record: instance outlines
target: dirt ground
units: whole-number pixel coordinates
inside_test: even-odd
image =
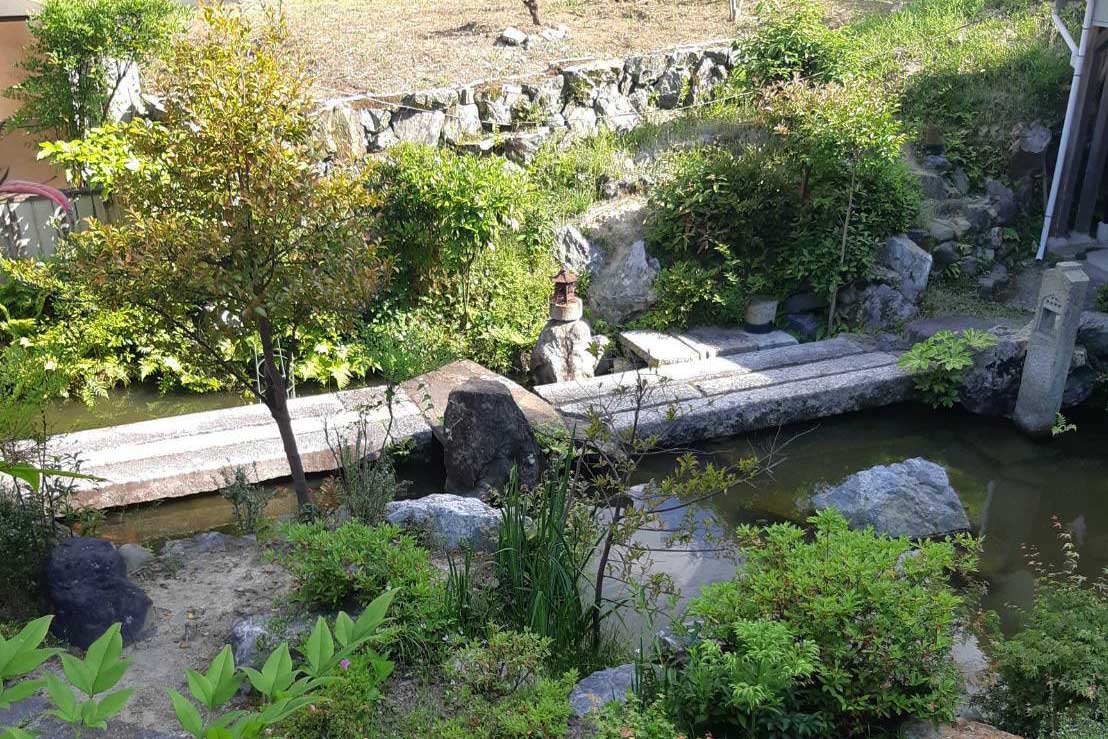
[[[243,0],[243,6],[254,13],[280,4],[289,19],[298,49],[318,78],[319,93],[332,96],[363,92],[384,93],[445,86],[544,71],[553,63],[575,58],[603,58],[672,47],[680,44],[734,37],[737,27],[728,20],[728,0],[539,0],[543,23],[548,27],[568,26],[568,37],[558,41],[539,41],[527,49],[498,45],[497,38],[510,25],[529,33],[537,33],[522,0],[414,0],[399,4],[382,0]],[[743,8],[750,11],[756,0],[745,0]]]
[[[120,686],[136,686],[136,694],[119,718],[130,723],[152,728],[163,728],[173,712],[165,688],[174,688],[187,695],[185,672],[188,668],[205,670],[213,657],[227,644],[233,623],[242,616],[266,612],[274,607],[274,600],[291,590],[291,578],[282,567],[266,560],[260,549],[251,540],[208,534],[167,546],[166,552],[131,577],[153,600],[154,634],[125,649],[124,655],[133,661]]]

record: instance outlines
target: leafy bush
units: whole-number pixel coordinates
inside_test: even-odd
[[[493,628],[487,639],[472,641],[456,652],[447,662],[446,675],[455,684],[487,698],[495,698],[511,695],[523,688],[532,686],[543,673],[545,660],[549,659],[551,640],[529,632],[506,631]]]
[[[528,168],[532,181],[552,212],[557,215],[568,216],[584,212],[597,198],[604,181],[617,179],[625,173],[627,155],[617,137],[611,131],[603,130],[596,134],[574,142],[567,147],[555,140],[548,141],[538,152]]]
[[[22,65],[27,77],[5,93],[22,102],[13,123],[37,131],[51,131],[66,138],[78,138],[107,120],[112,96],[119,88],[130,66],[143,64],[165,49],[172,37],[182,26],[183,8],[172,0],[48,0],[28,22],[33,39],[31,49]]]
[[[809,737],[823,735],[829,727],[822,717],[806,713],[800,704],[800,688],[809,685],[820,658],[816,643],[797,637],[787,623],[759,619],[734,621],[730,626],[726,647],[713,639],[703,639],[690,649],[688,662],[667,678],[666,699],[670,714],[691,731],[748,737],[776,736]]]
[[[451,626],[451,620],[445,610],[446,598],[444,580],[430,562],[428,552],[419,546],[414,538],[389,523],[374,528],[358,522],[350,522],[332,531],[322,523],[292,524],[285,531],[290,546],[284,560],[296,583],[295,599],[305,605],[328,608],[343,606],[353,607],[366,602],[375,594],[387,589],[397,589],[399,593],[394,611],[396,621],[383,631],[383,637],[406,660],[432,658],[439,650],[442,638]]]
[[[1055,520],[1063,554],[1061,568],[1049,568],[1034,551],[1028,558],[1031,568],[1037,573],[1034,605],[1021,613],[1023,624],[1017,633],[1006,637],[1000,633],[998,619],[993,619],[992,659],[999,681],[995,690],[987,696],[987,707],[995,723],[1007,730],[1024,736],[1058,738],[1076,736],[1089,732],[1108,716],[1108,583],[1102,578],[1091,582],[1079,573],[1079,556],[1069,533]]]
[[[636,321],[636,325],[661,331],[693,325],[717,322],[733,324],[742,322],[746,296],[742,278],[726,267],[709,268],[692,261],[678,261],[659,271],[653,286],[657,299],[653,306]]]
[[[376,228],[382,249],[395,272],[388,291],[398,307],[419,313],[419,321],[442,332],[437,353],[461,352],[496,369],[505,369],[513,365],[518,349],[533,342],[545,322],[550,284],[549,222],[536,191],[524,173],[512,173],[499,158],[468,155],[437,148],[401,146],[370,172],[368,185],[379,200]],[[369,323],[391,320],[387,311],[375,310],[368,318]]]
[[[734,73],[742,81],[759,86],[799,78],[819,83],[841,80],[851,67],[851,47],[843,34],[828,27],[824,20],[824,7],[811,0],[789,0],[785,2],[769,3],[758,8],[758,27],[756,31],[740,38],[735,45],[737,60]]]
[[[684,739],[686,735],[678,730],[668,717],[662,700],[658,700],[644,707],[638,699],[632,696],[626,703],[610,702],[601,708],[594,720],[596,727],[596,739]]]
[[[965,370],[972,366],[975,352],[985,350],[997,344],[997,338],[989,332],[972,329],[968,329],[962,332],[940,331],[924,341],[916,344],[901,356],[897,363],[914,376],[916,388],[933,407],[952,407],[958,398]]]
[[[784,700],[792,716],[818,728],[817,735],[859,735],[888,727],[911,715],[927,720],[950,720],[960,696],[959,677],[951,658],[954,622],[965,603],[948,583],[952,575],[967,575],[975,569],[976,545],[968,536],[954,541],[914,543],[875,535],[872,531],[852,531],[840,513],[830,510],[811,518],[812,534],[793,524],[779,524],[762,528],[740,527],[739,540],[747,559],[737,580],[709,585],[688,605],[688,617],[702,622],[700,636],[718,643],[722,652],[743,659],[742,649],[757,643],[777,644],[765,655],[752,651],[746,662],[765,660],[787,664],[795,683],[738,695],[719,696],[718,700],[746,700],[753,726],[769,727],[780,712],[771,708],[763,715],[756,699]],[[766,626],[736,625],[767,620],[778,621],[787,631],[775,634]],[[788,632],[812,647],[784,644]],[[905,556],[915,548],[919,555]]]
[[[494,702],[463,692],[457,695],[459,715],[437,722],[423,735],[433,739],[559,739],[568,736],[570,719],[572,712],[568,699],[577,681],[577,672],[569,671],[560,678],[541,677],[531,686],[518,690],[506,698]]]

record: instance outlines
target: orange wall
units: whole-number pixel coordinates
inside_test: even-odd
[[[9,179],[19,179],[51,184],[57,187],[65,187],[64,178],[52,168],[36,160],[37,140],[20,130],[10,130],[6,126],[0,134],[0,173],[10,167]],[[2,95],[3,91],[20,80],[22,75],[18,65],[23,58],[25,47],[29,46],[31,39],[25,21],[0,21],[0,119],[5,119],[14,113],[19,104]]]

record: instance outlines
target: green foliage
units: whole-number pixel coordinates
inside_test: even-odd
[[[8,710],[13,705],[33,695],[45,685],[42,679],[23,680],[17,683],[12,683],[15,679],[24,677],[33,672],[47,660],[56,654],[55,650],[41,648],[53,616],[44,616],[29,623],[7,639],[0,635],[0,710]]]
[[[955,620],[966,604],[949,584],[950,577],[974,572],[977,544],[967,536],[956,541],[914,543],[850,529],[842,514],[828,510],[810,519],[813,533],[791,524],[739,528],[740,545],[747,557],[739,579],[710,585],[688,605],[688,617],[702,622],[699,636],[717,642],[723,653],[735,654],[749,666],[765,660],[786,664],[797,680],[786,690],[770,681],[768,690],[745,690],[731,699],[748,701],[760,694],[780,697],[795,715],[818,728],[816,735],[849,736],[869,733],[911,715],[927,720],[950,720],[960,696],[958,673],[950,657]],[[779,621],[788,631],[775,633],[764,624],[746,625],[736,631],[736,623]],[[786,647],[784,636],[787,632],[811,646]],[[752,710],[755,720],[771,722],[782,714],[772,709],[764,717]],[[753,645],[774,645],[762,653],[754,650],[744,659],[742,650]],[[905,556],[915,548],[919,555]]]
[[[851,66],[852,49],[843,33],[829,28],[824,20],[825,8],[811,0],[788,0],[760,5],[757,10],[758,26],[754,32],[744,35],[735,43],[736,73],[740,80],[759,86],[800,78],[817,83],[841,81]]]
[[[393,270],[388,292],[396,307],[411,312],[407,323],[422,332],[438,332],[435,354],[463,353],[498,370],[513,365],[518,349],[533,342],[545,321],[551,259],[546,247],[550,230],[545,211],[539,207],[539,196],[525,174],[511,172],[500,158],[461,154],[445,149],[404,145],[391,151],[388,158],[371,169],[368,186],[379,200],[374,227],[384,256]],[[392,321],[388,311],[375,311],[368,322]]]
[[[430,563],[428,552],[417,544],[414,538],[392,525],[373,527],[354,521],[331,531],[322,522],[290,525],[284,530],[290,546],[284,561],[296,581],[295,600],[309,606],[331,608],[342,606],[354,607],[387,588],[399,590],[394,623],[382,630],[380,641],[396,650],[404,660],[434,658],[441,646],[441,640],[453,623],[445,609],[446,599],[444,580]]]
[[[662,699],[645,706],[632,695],[626,703],[610,702],[601,708],[594,720],[597,730],[596,739],[683,739],[686,735],[677,728],[668,717]]]
[[[239,532],[244,535],[259,533],[266,526],[265,509],[274,494],[272,490],[250,483],[246,469],[238,465],[232,470],[223,470],[224,487],[220,489],[220,495],[231,504],[234,521]]]
[[[462,690],[455,698],[460,711],[456,716],[434,723],[423,735],[431,739],[559,739],[568,736],[569,722],[572,712],[568,698],[577,680],[577,673],[571,670],[559,678],[541,677],[530,686],[521,688],[506,698],[493,702]]]
[[[866,84],[881,86],[901,101],[902,117],[917,140],[937,135],[945,143],[947,156],[975,180],[1006,175],[1011,131],[1016,125],[1039,121],[1056,131],[1064,110],[1058,95],[1072,77],[1068,50],[1052,31],[1049,4],[1001,2],[993,0],[923,0],[902,8],[903,12],[866,14],[846,29],[861,61]]]
[[[1104,285],[1098,290],[1096,298],[1096,309],[1101,312],[1108,312],[1108,285]]]
[[[74,727],[79,737],[82,728],[107,730],[107,721],[122,711],[134,692],[134,688],[127,688],[107,693],[120,682],[131,661],[121,658],[123,645],[120,624],[114,624],[89,647],[84,658],[80,659],[64,652],[60,654],[65,680],[50,671],[44,672],[44,682],[52,707],[49,714],[61,721]],[[86,697],[80,700],[74,695],[73,687]]]
[[[731,271],[730,267],[705,267],[693,261],[677,261],[659,271],[653,286],[657,299],[648,311],[635,321],[636,326],[662,331],[694,325],[716,323],[734,324],[741,323],[746,300],[741,277]]]
[[[707,731],[715,735],[752,737],[775,736],[810,737],[825,734],[829,727],[826,718],[805,713],[800,704],[800,688],[809,685],[819,662],[819,651],[815,643],[798,637],[788,624],[770,620],[739,620],[731,623],[726,646],[712,639],[704,639],[691,647],[687,664],[678,667],[666,680],[666,699],[670,714],[693,733]]]
[[[333,438],[329,429],[325,430],[329,447],[339,472],[325,484],[334,488],[338,500],[354,519],[368,525],[383,523],[387,504],[408,490],[409,482],[398,480],[393,455],[404,450],[385,449],[378,453],[373,443],[368,414],[369,409],[362,409],[351,438],[337,432]],[[386,437],[390,438],[392,430],[390,426],[385,429]],[[386,388],[386,393],[395,393],[395,388]]]
[[[627,170],[628,155],[619,139],[612,132],[604,130],[592,136],[575,141],[567,147],[553,140],[543,145],[528,168],[531,179],[549,209],[554,215],[566,217],[582,213],[595,202],[605,181],[618,180]]]
[[[61,137],[77,138],[107,121],[113,94],[120,88],[129,66],[144,64],[166,49],[170,40],[183,26],[183,7],[171,0],[47,0],[28,23],[33,39],[30,51],[22,65],[27,77],[4,94],[23,103],[13,119],[16,125],[36,131],[49,131]]]
[[[333,631],[321,616],[303,648],[306,663],[294,668],[287,642],[280,644],[268,657],[261,670],[236,668],[230,646],[225,647],[203,674],[193,669],[187,672],[189,689],[195,704],[175,690],[167,690],[179,723],[194,739],[251,739],[272,734],[272,727],[291,720],[309,706],[328,700],[322,692],[343,680],[335,675],[350,665],[350,658],[358,655],[376,667],[379,685],[391,672],[391,663],[365,646],[375,638],[395,595],[395,591],[387,591],[374,599],[356,621],[343,612],[338,613]],[[261,706],[255,711],[234,710],[219,713],[235,695],[245,679],[261,697]]]
[[[292,739],[301,737],[305,739],[362,739],[376,717],[384,683],[392,673],[393,664],[371,651],[353,654],[340,668],[333,680],[321,690],[321,700],[306,711],[302,711],[279,727],[280,735]]]
[[[997,338],[989,332],[971,329],[960,332],[940,331],[924,341],[916,344],[901,356],[897,363],[915,377],[916,388],[927,402],[934,407],[952,407],[957,400],[965,370],[973,365],[974,353],[997,345]]]
[[[596,658],[591,632],[592,612],[583,595],[586,578],[585,568],[589,563],[592,549],[581,546],[569,508],[573,482],[569,472],[571,464],[568,460],[565,469],[557,475],[548,476],[531,495],[531,507],[522,495],[514,474],[504,493],[496,568],[503,604],[500,614],[501,622],[513,629],[530,632],[548,641],[553,664],[558,668],[580,667],[587,668]]]
[[[473,640],[457,651],[448,661],[445,668],[446,676],[456,685],[490,699],[512,695],[524,687],[532,686],[543,673],[545,661],[550,657],[551,640],[526,631],[522,632],[500,630],[494,627],[486,640]]]
[[[994,722],[1004,729],[1026,736],[1051,739],[1081,735],[1079,731],[1089,731],[1108,716],[1108,694],[1104,691],[1108,680],[1108,585],[1103,578],[1091,581],[1080,574],[1078,552],[1069,533],[1055,520],[1062,551],[1061,566],[1050,567],[1035,550],[1028,557],[1029,565],[1036,574],[1034,605],[1020,612],[1023,628],[1008,637],[1000,632],[998,618],[992,621],[992,650],[993,666],[999,678],[998,686],[987,696],[987,707]]]

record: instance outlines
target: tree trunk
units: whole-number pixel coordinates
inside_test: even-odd
[[[542,24],[539,12],[538,0],[524,0],[524,3],[530,14],[534,25],[541,26]]]
[[[285,379],[277,365],[271,325],[267,319],[259,320],[258,329],[263,351],[266,386],[264,395],[266,404],[278,426],[289,466],[299,509],[302,510],[312,502],[295,436],[292,429],[290,416],[287,404],[287,395]]]

